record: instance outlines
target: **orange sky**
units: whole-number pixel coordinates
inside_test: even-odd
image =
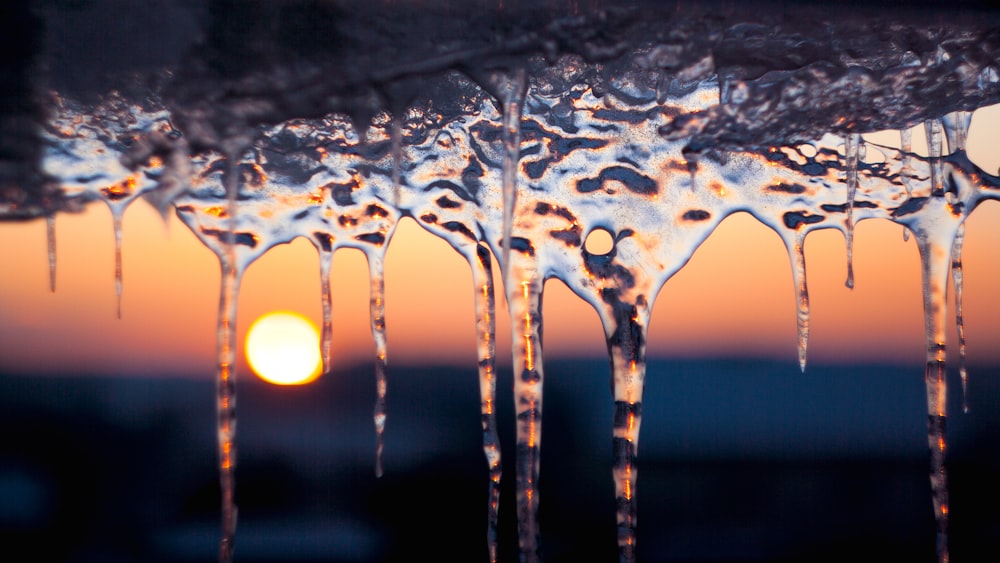
[[[124,283],[123,320],[115,319],[113,243],[110,214],[103,204],[93,204],[83,213],[57,217],[58,276],[56,293],[49,293],[44,221],[0,224],[0,372],[37,373],[162,374],[209,378],[213,375],[219,274],[217,259],[172,215],[166,226],[148,205],[139,201],[127,211],[124,221]],[[728,218],[680,273],[667,283],[655,306],[648,349],[650,356],[762,356],[795,362],[794,298],[788,261],[778,237],[747,214]],[[835,231],[819,231],[807,237],[806,252],[812,310],[810,361],[837,362],[876,360],[922,363],[924,348],[917,249],[913,241],[903,242],[901,227],[885,221],[861,221],[855,237],[855,290],[843,287],[846,269],[843,237]],[[387,253],[387,320],[390,363],[446,362],[472,366],[475,362],[472,274],[463,259],[444,242],[426,233],[411,220],[402,221]],[[991,293],[1000,282],[1000,263],[994,257],[1000,245],[1000,203],[987,202],[968,220],[965,251],[966,313],[970,363],[1000,362],[1000,301]],[[238,328],[241,341],[253,320],[271,310],[288,308],[320,321],[320,289],[316,252],[308,242],[300,240],[272,250],[248,269],[241,294]],[[370,360],[374,350],[368,326],[367,269],[361,252],[342,249],[334,257],[334,367]],[[597,315],[556,280],[545,286],[545,357],[603,356],[606,350]],[[509,362],[509,325],[498,289],[498,357]],[[995,171],[1000,155],[994,153],[989,164]],[[951,351],[956,349],[954,330],[949,333]]]
[[[145,204],[137,204],[125,216],[123,320],[115,319],[111,223],[106,209],[96,204],[82,214],[60,216],[57,222],[59,263],[56,293],[48,292],[44,223],[0,224],[0,259],[7,273],[0,285],[0,371],[210,375],[213,370],[219,275],[217,261],[176,218],[165,226]],[[767,356],[795,361],[794,299],[788,263],[778,237],[747,214],[730,217],[666,286],[658,299],[651,325],[650,356]],[[855,254],[856,289],[846,290],[843,236],[831,230],[811,234],[806,245],[812,308],[811,361],[885,360],[922,362],[923,347],[918,258],[914,242],[903,242],[899,225],[872,220],[858,224]],[[387,256],[387,315],[391,362],[475,364],[471,275],[462,257],[409,220],[401,224]],[[274,249],[248,269],[240,297],[239,328],[241,339],[252,320],[273,309],[290,309],[320,320],[320,291],[316,252],[309,243],[302,240]],[[1000,264],[991,257],[1000,243],[1000,203],[989,202],[976,211],[968,222],[965,258],[967,319],[970,361],[987,362],[1000,360],[1000,302],[991,295],[1000,278]],[[342,250],[335,255],[335,363],[367,362],[373,352],[368,325],[367,272],[362,253]],[[548,283],[545,298],[545,352],[548,357],[579,355],[602,356],[606,351],[596,314],[558,281]],[[498,351],[510,350],[509,325],[499,301]]]

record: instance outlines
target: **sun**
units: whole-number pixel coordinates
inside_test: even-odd
[[[261,379],[277,385],[298,385],[308,383],[316,379],[321,373],[321,362],[319,338],[319,332],[311,320],[300,314],[287,311],[275,311],[261,316],[251,326],[247,334],[245,347],[247,359],[252,369]]]

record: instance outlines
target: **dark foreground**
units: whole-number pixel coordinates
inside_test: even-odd
[[[934,561],[934,529],[927,469],[923,383],[919,368],[814,366],[803,376],[794,365],[756,361],[660,362],[651,365],[645,403],[639,486],[640,561]],[[485,561],[486,467],[481,451],[475,370],[392,367],[384,478],[374,478],[373,383],[369,368],[336,372],[305,388],[276,388],[244,375],[239,388],[237,561],[396,561],[422,559],[469,562]],[[34,561],[212,561],[216,554],[219,505],[215,460],[212,382],[158,379],[0,376],[0,541],[10,553],[31,553]],[[547,363],[540,510],[545,561],[616,561],[607,365],[602,360]],[[956,381],[949,423],[953,562],[981,561],[1000,544],[999,485],[1000,386],[996,369],[974,369],[970,415],[961,415]],[[500,524],[501,560],[517,560],[513,500],[512,424],[509,373],[502,372],[500,410],[506,466]]]

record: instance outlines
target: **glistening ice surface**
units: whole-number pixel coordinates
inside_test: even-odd
[[[860,15],[787,17],[729,12],[688,15],[628,4],[529,14],[513,8],[467,12],[450,4],[394,15],[350,14],[312,3],[290,3],[285,14],[258,7],[249,30],[229,22],[222,2],[211,5],[200,54],[111,92],[54,80],[41,139],[41,204],[29,193],[2,208],[11,217],[100,198],[112,208],[118,232],[122,211],[139,196],[178,216],[219,258],[222,273],[218,338],[218,429],[223,501],[220,561],[231,560],[238,527],[234,503],[237,297],[243,272],[270,248],[303,236],[318,249],[324,286],[329,288],[330,259],[341,248],[359,248],[369,260],[371,285],[371,329],[375,343],[375,473],[380,475],[386,392],[391,392],[384,296],[383,259],[399,219],[408,216],[455,248],[471,264],[475,291],[484,449],[490,472],[486,544],[494,561],[501,458],[513,463],[521,560],[539,560],[543,391],[542,296],[545,279],[558,278],[598,312],[607,341],[612,378],[612,468],[620,560],[636,560],[638,446],[643,410],[647,328],[658,292],[728,215],[749,212],[784,241],[794,278],[799,365],[805,371],[809,330],[809,298],[803,247],[809,232],[824,228],[843,232],[850,261],[855,224],[866,219],[892,220],[916,240],[921,255],[925,319],[928,437],[938,560],[947,562],[948,488],[945,467],[945,350],[949,276],[960,293],[963,223],[980,202],[1000,198],[1000,178],[973,165],[964,148],[973,110],[1000,100],[997,64],[1000,42],[995,16],[943,24],[927,14],[895,21]],[[496,430],[493,260],[497,260],[512,322],[516,449],[501,456]],[[457,26],[465,13],[498,18],[493,36],[474,23],[463,35],[435,43],[410,30],[393,47],[365,37],[403,28],[407,13],[428,31]],[[344,35],[293,37],[294,24],[319,26],[325,18]],[[913,153],[906,129],[921,124],[926,128],[929,157]],[[900,129],[899,149],[873,144],[862,133]],[[328,367],[332,316],[329,291],[324,297],[324,365]],[[584,243],[597,230],[614,240],[609,251],[598,253]],[[856,283],[849,263],[847,285]]]

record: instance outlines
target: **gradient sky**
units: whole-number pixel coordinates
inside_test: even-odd
[[[58,266],[56,293],[49,293],[44,220],[0,224],[0,373],[213,376],[219,275],[218,260],[172,215],[165,224],[147,204],[139,201],[125,213],[123,320],[115,319],[113,238],[110,212],[98,202],[82,213],[57,216]],[[795,361],[795,313],[790,267],[779,237],[745,213],[728,218],[696,253],[690,263],[667,284],[655,304],[648,351],[653,357],[764,357]],[[841,233],[827,230],[810,234],[805,245],[812,311],[810,362],[847,363],[862,361],[923,363],[924,351],[918,256],[914,241],[903,242],[902,226],[870,219],[858,224],[855,240],[855,290],[845,289],[846,255]],[[387,320],[390,363],[475,365],[473,293],[468,265],[445,242],[430,235],[410,220],[402,221],[387,253]],[[1000,242],[1000,203],[986,202],[968,220],[964,258],[966,313],[970,363],[1000,362],[1000,302],[992,292],[1000,281],[1000,262],[994,258]],[[248,268],[241,291],[238,328],[241,343],[250,324],[263,313],[278,309],[298,311],[320,322],[320,287],[316,252],[308,242],[299,240],[274,249]],[[367,268],[361,252],[342,249],[334,257],[334,368],[370,361],[374,349],[369,331]],[[596,313],[555,280],[547,283],[544,304],[545,357],[602,356],[607,352]],[[970,156],[987,170],[998,170],[1000,142],[986,136],[1000,120],[1000,105],[979,111],[970,134]],[[498,290],[498,357],[509,363],[510,338],[505,306]]]

